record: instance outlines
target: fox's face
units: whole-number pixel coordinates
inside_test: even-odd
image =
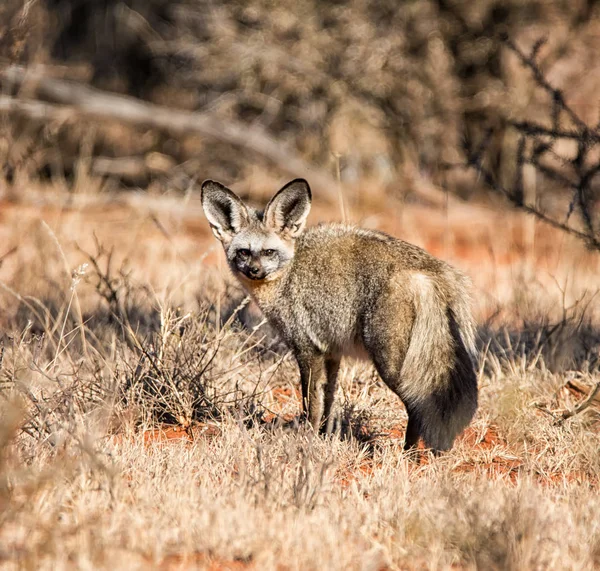
[[[219,183],[209,180],[202,183],[202,202],[205,213],[214,234],[221,242],[224,248],[229,266],[237,277],[250,280],[274,280],[283,268],[293,259],[295,240],[302,234],[311,204],[311,193],[308,183],[302,179],[296,179],[287,184],[271,199],[263,212],[247,207],[236,194]]]

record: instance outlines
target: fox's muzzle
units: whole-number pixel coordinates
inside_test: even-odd
[[[266,278],[266,273],[264,269],[261,264],[256,263],[247,265],[242,272],[249,278],[255,280],[260,280]]]

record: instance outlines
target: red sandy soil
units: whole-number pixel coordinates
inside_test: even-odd
[[[519,467],[523,464],[513,456],[502,454],[498,447],[506,445],[505,441],[500,437],[496,427],[490,425],[483,434],[469,426],[457,440],[457,444],[461,441],[467,443],[475,458],[455,466],[452,471],[459,473],[471,472],[497,479],[501,477],[508,477],[511,482],[516,483]],[[342,487],[348,487],[352,481],[356,480],[358,476],[371,475],[381,466],[373,463],[368,457],[363,463],[359,465],[354,473],[346,472],[338,474]],[[421,441],[410,467],[410,473],[431,462],[434,458],[425,449]],[[381,436],[398,442],[398,447],[402,445],[404,439],[405,427],[395,426]],[[489,459],[490,450],[498,451],[498,454]]]
[[[506,440],[500,436],[497,427],[491,425],[486,428],[484,433],[477,432],[473,427],[468,427],[457,440],[465,443],[468,447],[470,452],[476,454],[482,452],[481,457],[464,463],[454,468],[455,472],[475,472],[493,479],[507,477],[512,483],[516,483],[518,474],[523,464],[508,448]],[[491,450],[497,453],[489,460],[481,459],[488,457]]]
[[[149,446],[158,444],[185,443],[191,444],[195,440],[199,438],[210,438],[220,436],[221,432],[219,428],[214,424],[202,423],[196,423],[188,427],[184,427],[173,425],[164,425],[160,427],[141,431],[143,442],[145,446]],[[132,439],[136,436],[127,436],[123,433],[115,434],[110,437],[111,442],[118,444],[122,443],[127,438]]]
[[[228,274],[221,249],[210,231],[198,199],[195,195],[187,203],[180,197],[153,197],[138,193],[124,193],[104,204],[102,195],[75,195],[68,200],[45,193],[33,193],[21,202],[0,201],[0,280],[8,283],[24,264],[38,262],[35,251],[40,239],[52,244],[47,228],[42,228],[41,220],[53,231],[73,268],[88,260],[76,246],[89,253],[95,253],[94,234],[105,249],[114,248],[113,267],[117,268],[127,258],[129,267],[161,279],[159,256],[172,261],[174,254],[182,263],[194,266],[199,262],[209,275]],[[507,323],[521,319],[503,304],[520,281],[534,277],[536,282],[551,290],[568,275],[584,267],[588,278],[600,270],[600,258],[585,250],[580,243],[557,230],[518,213],[496,207],[453,201],[448,210],[419,204],[402,204],[382,198],[350,213],[350,220],[365,227],[382,230],[419,246],[464,270],[473,280],[478,301],[474,311],[478,320],[485,322],[491,319]],[[340,221],[338,207],[315,200],[309,219],[309,226],[323,221]]]
[[[469,427],[457,438],[456,445],[466,444],[470,458],[451,468],[454,473],[469,473],[495,480],[503,480],[516,486],[519,475],[527,475],[532,477],[542,485],[555,485],[563,483],[585,483],[596,488],[600,483],[582,470],[563,471],[556,473],[547,473],[529,472],[518,452],[512,450],[507,441],[499,432],[498,427],[489,424],[483,433],[473,427]],[[360,477],[373,475],[380,466],[368,457],[352,471],[341,471],[336,475],[341,486],[345,488]],[[417,453],[408,471],[412,472],[429,463],[434,459],[424,448],[420,441]],[[381,437],[399,441],[399,448],[404,440],[405,427],[395,426]]]
[[[576,470],[557,473],[529,473],[517,450],[513,450],[497,426],[490,424],[483,430],[470,426],[457,438],[456,445],[463,445],[468,452],[468,458],[451,468],[455,473],[472,473],[492,479],[503,479],[513,484],[517,483],[519,475],[530,475],[543,485],[559,484],[563,482],[577,482],[597,486],[598,482],[592,480],[585,472]],[[195,423],[187,427],[171,426],[165,425],[161,427],[143,431],[142,436],[144,445],[192,444],[198,438],[214,438],[220,435],[220,428],[214,424],[202,423]],[[300,392],[297,388],[287,387],[275,387],[272,391],[274,410],[264,415],[262,421],[268,424],[278,422],[288,423],[298,418],[297,412],[279,413],[285,408],[289,410],[290,402],[296,403],[295,410],[300,410]],[[370,476],[380,467],[368,457],[360,464],[351,470],[341,470],[336,475],[336,479],[342,487],[346,488],[360,477]],[[430,463],[433,459],[421,441],[410,468],[411,472]],[[376,436],[396,442],[400,450],[404,440],[405,426],[397,425]],[[589,389],[576,381],[571,381],[565,385],[564,390],[575,397],[578,402],[589,393]],[[120,443],[125,437],[122,433],[110,437],[113,442]],[[365,436],[368,437],[368,430],[365,426]]]
[[[144,557],[144,563],[159,571],[180,571],[191,569],[202,569],[208,571],[237,571],[255,569],[255,565],[250,561],[222,559],[202,552],[171,554],[164,557],[158,561],[154,561],[148,556]]]

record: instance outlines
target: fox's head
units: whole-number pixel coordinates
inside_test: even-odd
[[[276,193],[262,212],[246,206],[237,195],[220,183],[208,180],[202,184],[202,205],[213,232],[223,245],[230,268],[238,276],[252,280],[272,280],[293,259],[296,240],[303,231],[311,204],[311,192],[308,183],[302,179],[295,179],[287,184]]]

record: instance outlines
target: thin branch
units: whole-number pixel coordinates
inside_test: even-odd
[[[576,415],[582,412],[586,409],[592,404],[600,390],[600,382],[597,382],[590,392],[586,399],[577,404],[574,408],[564,411],[561,415],[560,420],[563,421]]]
[[[589,129],[586,124],[565,101],[561,91],[555,88],[549,83],[541,70],[535,60],[540,46],[536,43],[531,55],[527,56],[508,36],[502,39],[506,45],[517,55],[524,66],[530,69],[537,84],[549,93],[553,99],[571,118],[579,127],[589,133]]]
[[[518,130],[532,137],[539,136],[546,136],[554,138],[561,138],[575,140],[581,140],[582,136],[586,137],[591,142],[596,143],[600,143],[600,133],[586,129],[584,133],[574,130],[562,130],[555,127],[549,128],[531,121],[523,121],[507,120],[508,124]]]
[[[595,237],[582,232],[546,215],[546,214],[527,204],[516,204],[512,199],[512,193],[502,185],[496,182],[490,171],[485,168],[482,163],[482,157],[470,152],[467,147],[467,165],[476,169],[478,173],[482,176],[487,186],[507,197],[516,207],[546,223],[555,228],[559,229],[584,241],[591,247],[600,251],[600,240]]]

